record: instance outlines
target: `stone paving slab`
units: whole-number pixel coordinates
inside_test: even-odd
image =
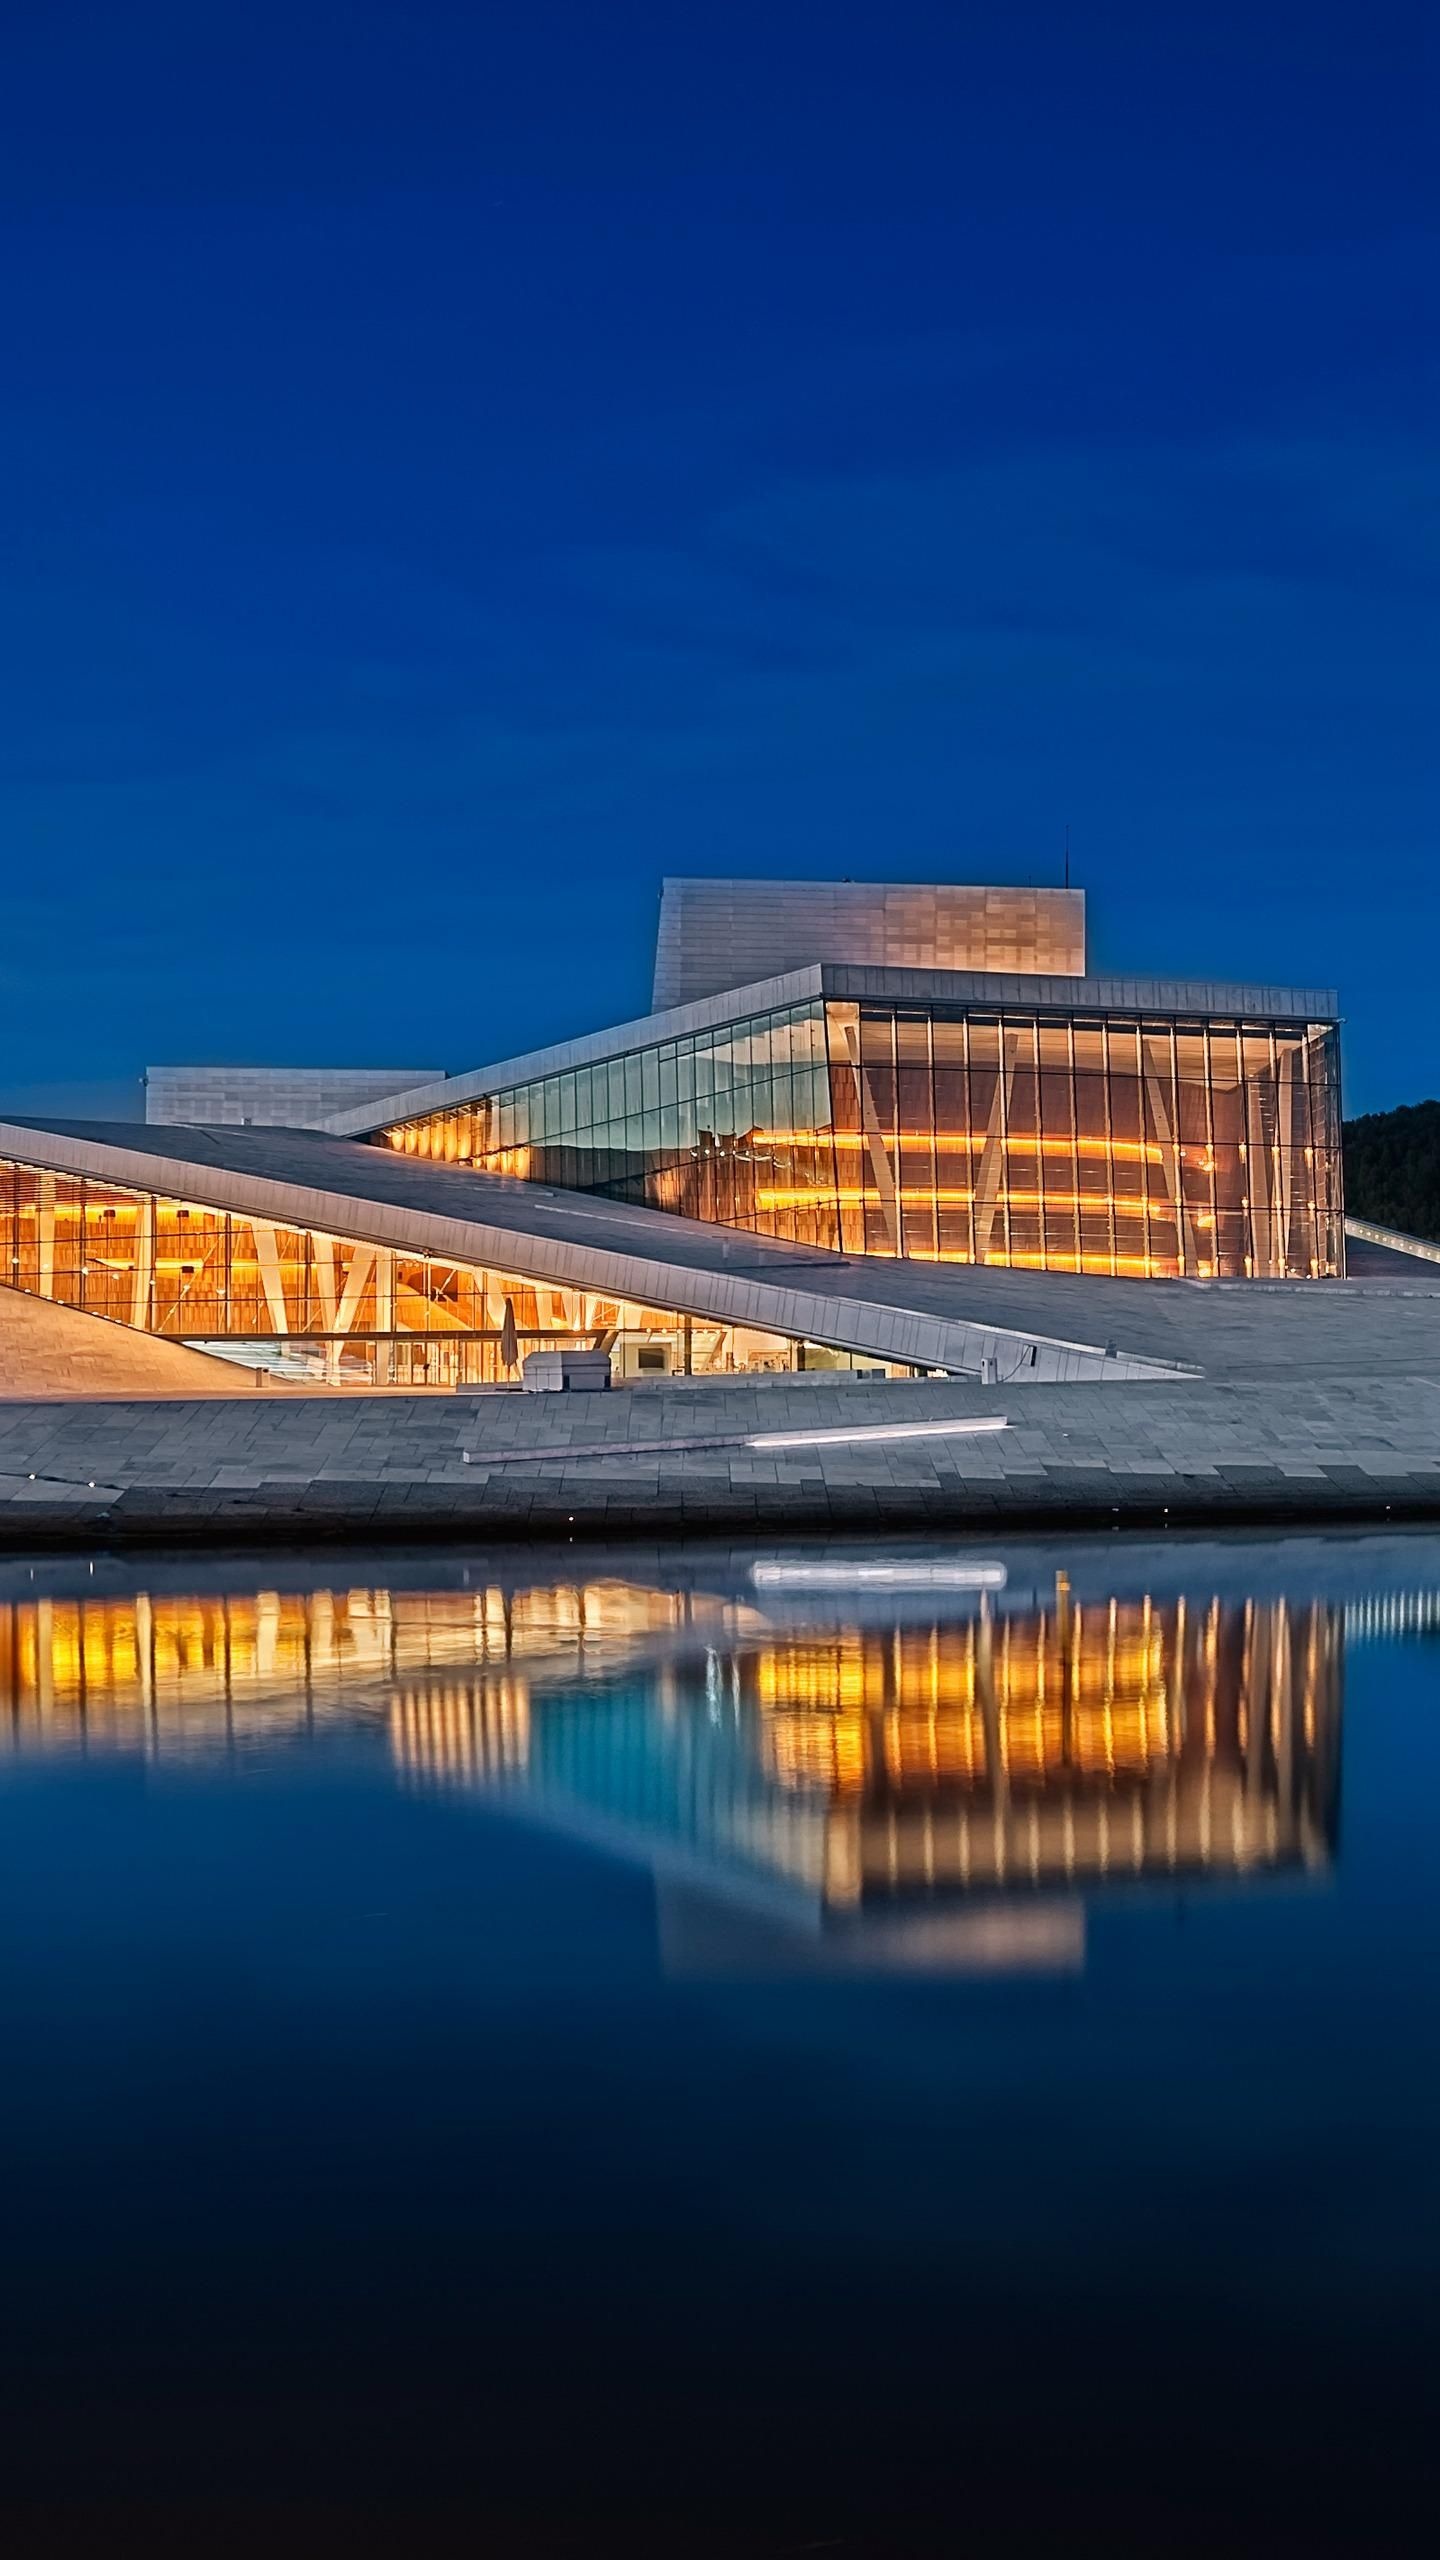
[[[493,1396],[109,1404],[0,1404],[0,1542],[16,1547],[231,1535],[241,1519],[249,1536],[361,1535],[381,1517],[412,1535],[656,1534],[668,1518],[714,1529],[772,1524],[822,1528],[913,1519],[936,1523],[1213,1517],[1440,1516],[1440,1399],[1430,1378],[1244,1384],[1041,1385],[989,1391],[963,1382],[737,1381],[712,1398],[688,1387],[600,1398]],[[752,1432],[878,1428],[999,1415],[1015,1427],[980,1439],[839,1440],[763,1449],[745,1445]]]

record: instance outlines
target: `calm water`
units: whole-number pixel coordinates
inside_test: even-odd
[[[1400,1536],[906,1548],[46,1562],[0,1566],[0,2478],[9,2497],[449,2502],[512,2547],[787,2550],[1411,2548],[1432,2493],[1440,2258],[1440,1539]]]

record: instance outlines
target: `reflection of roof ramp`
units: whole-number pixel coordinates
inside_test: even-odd
[[[975,1376],[994,1361],[1000,1381],[1174,1379],[1192,1374],[1175,1361],[1136,1350],[1105,1334],[1114,1310],[1104,1298],[1094,1337],[1076,1337],[1024,1321],[1036,1293],[1028,1291],[1020,1322],[1007,1322],[968,1304],[969,1273],[807,1249],[652,1210],[419,1159],[321,1134],[287,1130],[0,1121],[0,1154],[30,1166],[103,1180],[193,1204],[516,1275],[559,1288],[582,1288],[712,1322],[747,1327],[881,1360]],[[1072,1293],[1067,1313],[1084,1306]]]
[[[668,1978],[695,1979],[804,1973],[930,1973],[962,1978],[1018,1974],[1044,1976],[1083,1971],[1086,1945],[1086,1908],[1078,1898],[905,1912],[832,1931],[799,1930],[733,1899],[657,1871],[656,1910],[662,1968]]]

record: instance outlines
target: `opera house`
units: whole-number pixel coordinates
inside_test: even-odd
[[[1344,1275],[1337,1000],[1333,989],[1089,975],[1081,891],[670,879],[663,889],[652,1011],[643,1018],[452,1076],[424,1070],[151,1069],[145,1122],[0,1121],[0,1271],[11,1286],[56,1306],[314,1383],[472,1387],[505,1379],[538,1347],[608,1350],[617,1378],[825,1368],[993,1376],[1002,1356],[1045,1378],[1148,1373],[1117,1333],[1115,1282],[1322,1282]]]

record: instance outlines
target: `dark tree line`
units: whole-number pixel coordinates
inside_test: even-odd
[[[1429,1100],[1346,1122],[1343,1133],[1346,1213],[1440,1243],[1440,1101]]]

